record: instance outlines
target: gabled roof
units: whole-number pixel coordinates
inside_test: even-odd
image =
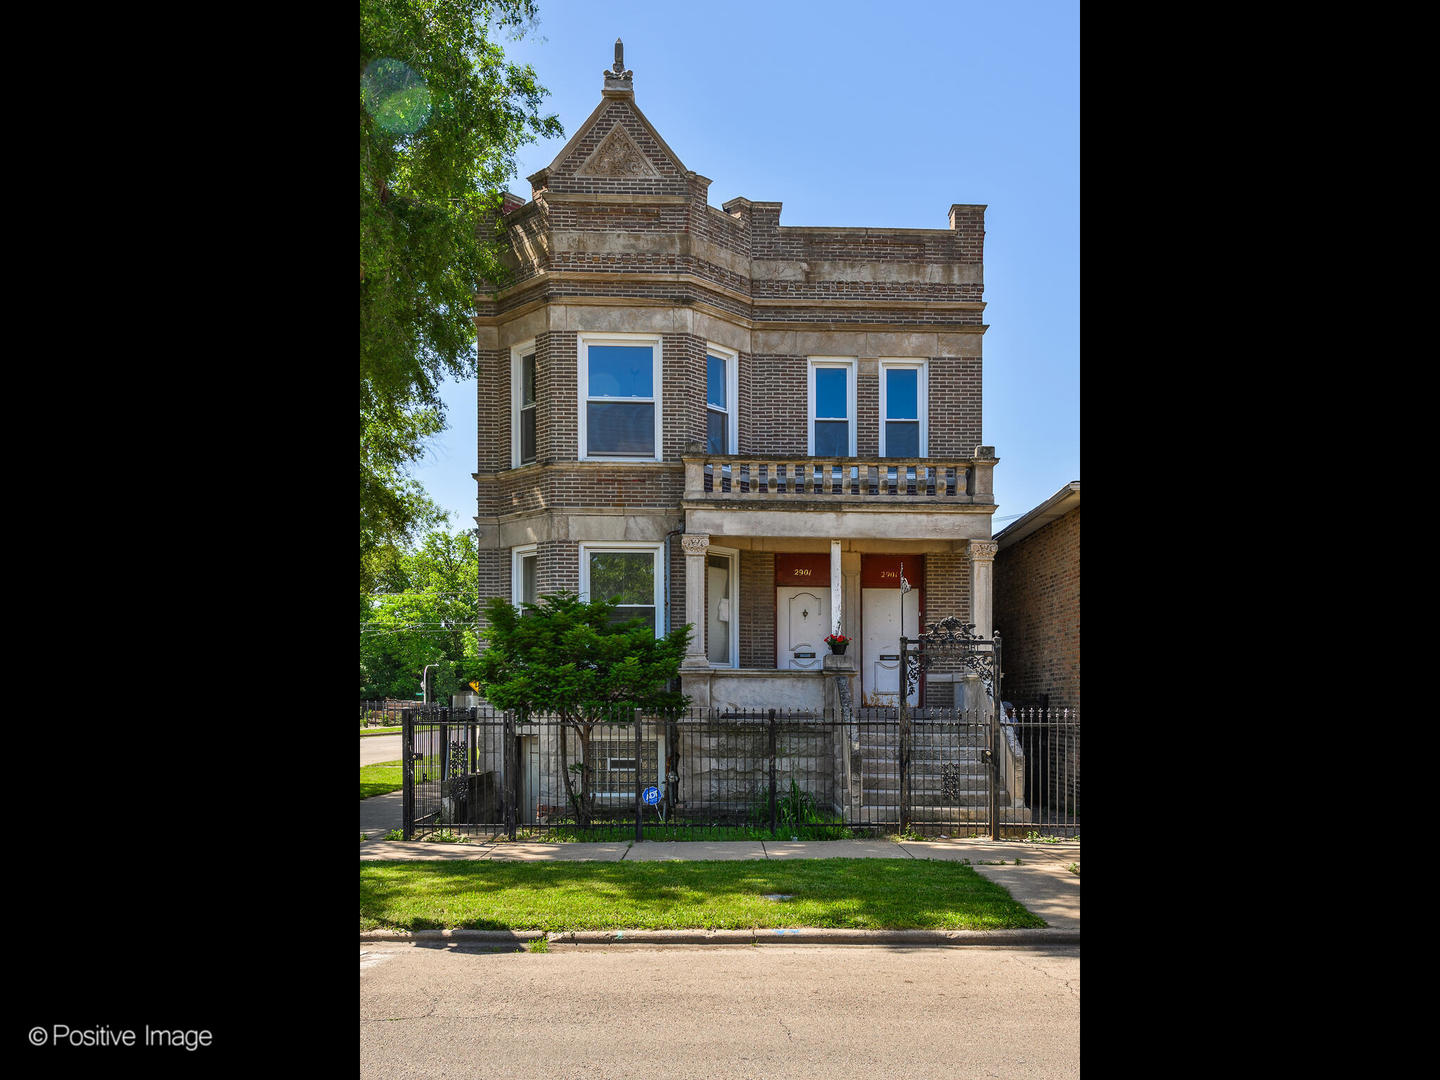
[[[612,161],[621,156],[621,152],[633,152],[655,177],[661,174],[656,164],[667,164],[683,177],[688,170],[635,103],[632,92],[628,94],[609,92],[601,101],[559,152],[546,170],[552,176],[597,174],[610,175],[595,166],[602,164],[608,152]],[[658,148],[660,159],[658,163],[638,145],[634,133],[637,128],[648,136]],[[598,144],[591,148],[593,140],[590,134],[598,128],[603,132]]]
[[[992,537],[998,544],[998,550],[1002,550],[1028,536],[1080,506],[1080,482],[1076,480],[1069,483],[1044,502],[1008,525]]]

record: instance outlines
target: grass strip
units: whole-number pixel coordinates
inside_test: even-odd
[[[485,929],[538,930],[817,928],[878,929],[976,929],[1037,928],[1047,924],[1011,898],[1007,891],[958,861],[836,858],[793,860],[532,863],[475,861],[447,862],[366,861],[360,864],[360,930]],[[766,894],[791,896],[785,900],[766,899]]]
[[[398,734],[402,733],[402,728],[398,726],[393,727],[383,727],[361,728],[360,733],[361,737],[376,735]]]
[[[403,789],[402,761],[396,761],[377,763],[361,766],[360,771],[360,798],[363,799]]]

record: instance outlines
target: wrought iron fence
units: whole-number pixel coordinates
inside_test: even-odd
[[[360,728],[386,726],[401,727],[403,710],[421,707],[421,702],[386,699],[385,700],[360,701]]]
[[[403,709],[404,834],[412,840],[442,832],[492,837],[595,840],[694,839],[831,839],[892,833],[904,828],[922,835],[1078,835],[1078,718],[1023,717],[1002,722],[999,761],[992,760],[988,718],[950,708],[910,709],[907,736],[903,736],[897,709],[864,708],[833,718],[800,711],[691,709],[671,714],[616,713],[592,724],[568,723],[553,717],[521,717],[489,708],[455,709],[427,706]],[[1027,744],[1040,750],[1060,751],[1055,764],[1033,760]],[[999,815],[990,821],[991,784],[999,787]]]

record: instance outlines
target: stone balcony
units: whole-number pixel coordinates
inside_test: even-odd
[[[918,500],[938,500],[952,505],[993,504],[993,471],[996,460],[991,447],[978,446],[974,457],[964,459],[851,457],[831,458],[760,455],[713,455],[698,452],[698,444],[692,443],[685,457],[685,501],[758,502],[774,505],[816,500],[844,504],[885,502],[912,505]]]
[[[699,443],[690,443],[683,458],[685,474],[684,499],[688,530],[735,535],[737,529],[749,535],[800,536],[912,536],[916,538],[989,537],[989,515],[994,513],[993,472],[996,462],[993,447],[979,446],[970,458],[882,458],[877,456],[828,458],[785,455],[723,455],[702,453]],[[954,513],[971,519],[962,527]]]

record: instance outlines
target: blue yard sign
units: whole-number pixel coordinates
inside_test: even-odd
[[[652,806],[657,804],[660,799],[660,791],[658,787],[654,786],[649,786],[642,793],[642,798],[645,803]]]

